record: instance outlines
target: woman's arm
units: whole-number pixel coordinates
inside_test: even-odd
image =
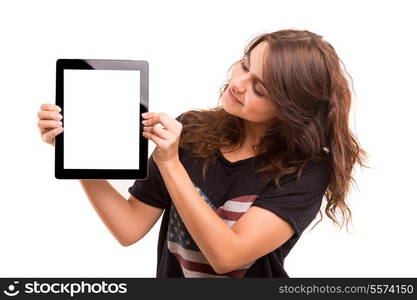
[[[166,187],[175,206],[181,218],[190,234],[211,266],[217,273],[221,273],[224,269],[224,252],[231,252],[230,249],[234,249],[237,241],[235,232],[218,216],[198,193],[179,159],[179,140],[182,130],[182,124],[164,113],[158,113],[148,112],[142,114],[144,127],[143,136],[152,140],[157,146],[152,155],[153,159],[158,167]],[[163,127],[157,126],[159,123]]]
[[[140,240],[153,226],[162,214],[163,210],[144,203],[132,196],[127,200],[115,190],[107,180],[79,180],[87,196],[98,215],[109,230],[122,246],[128,246]]]
[[[178,161],[172,161],[159,164],[159,169],[174,204],[182,220],[190,234],[207,260],[215,271],[220,274],[224,274],[224,261],[225,253],[231,253],[236,249],[237,239],[236,233],[227,225],[205,201],[196,190],[183,165]]]

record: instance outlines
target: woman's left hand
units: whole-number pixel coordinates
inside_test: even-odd
[[[149,112],[142,114],[144,127],[143,136],[153,141],[157,146],[153,154],[154,163],[160,164],[169,163],[173,161],[179,161],[178,152],[179,140],[182,130],[182,124],[168,115],[164,113]],[[163,126],[158,126],[159,123]]]

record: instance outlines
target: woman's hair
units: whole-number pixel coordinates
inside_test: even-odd
[[[262,75],[268,92],[268,99],[272,101],[277,109],[276,121],[261,138],[260,143],[253,147],[254,152],[267,158],[261,168],[257,169],[255,173],[270,174],[278,188],[281,176],[296,173],[299,179],[303,168],[309,161],[328,159],[331,171],[329,184],[324,194],[327,201],[325,213],[341,227],[347,218],[346,229],[351,217],[351,212],[345,201],[352,181],[354,182],[352,175],[354,164],[359,163],[362,167],[367,156],[349,129],[349,113],[351,105],[351,94],[345,72],[352,81],[351,75],[341,69],[341,63],[345,67],[332,46],[319,35],[306,30],[281,30],[276,32],[261,34],[254,37],[245,48],[242,59],[249,56],[251,52],[259,43],[266,41],[269,47]],[[180,147],[191,149],[194,155],[204,160],[203,179],[210,161],[221,155],[219,149],[223,147],[237,149],[241,147],[245,139],[244,120],[226,112],[221,105],[211,109],[191,110],[182,115],[183,130],[180,142]],[[336,207],[342,211],[343,221],[340,225],[336,217]],[[229,85],[227,80],[220,89],[220,97]],[[320,209],[321,220],[323,217]]]

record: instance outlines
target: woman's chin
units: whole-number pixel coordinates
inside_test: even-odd
[[[234,111],[235,111],[232,106],[231,106],[229,101],[226,97],[228,96],[224,95],[223,96],[221,99],[221,103],[225,111],[229,113],[230,114],[235,115]]]

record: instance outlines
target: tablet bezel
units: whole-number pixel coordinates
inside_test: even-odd
[[[139,60],[118,60],[96,59],[58,59],[56,62],[56,103],[62,110],[62,125],[64,129],[62,133],[55,137],[55,177],[58,179],[146,179],[148,175],[148,139],[142,136],[143,129],[142,118],[141,114],[148,111],[149,79],[149,65],[147,61]],[[138,133],[140,140],[140,150],[139,165],[143,167],[136,169],[64,169],[64,146],[65,123],[64,86],[64,69],[115,70],[140,70],[140,111]]]

